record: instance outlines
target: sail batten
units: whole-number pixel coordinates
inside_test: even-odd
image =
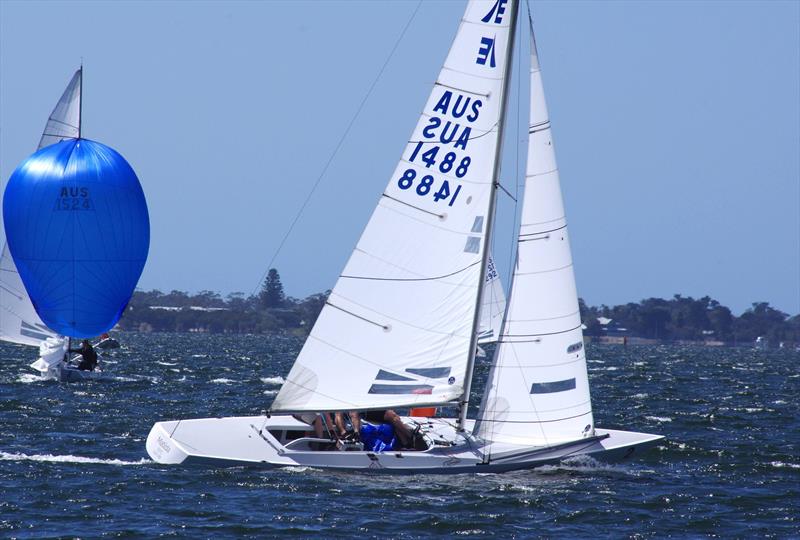
[[[496,154],[499,147],[499,119],[509,37],[508,0],[470,0],[440,74],[390,180],[300,354],[272,406],[273,411],[361,410],[448,403],[463,396],[470,345],[473,338],[482,276]],[[385,381],[387,372],[409,379]]]

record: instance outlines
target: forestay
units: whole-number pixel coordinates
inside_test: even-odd
[[[509,33],[509,3],[505,0],[482,1],[470,0],[448,56],[405,151],[361,237],[275,401],[272,411],[311,411],[384,408],[420,404],[440,404],[462,396],[480,284],[487,215],[490,203]]]
[[[493,259],[490,254],[488,259],[481,300],[481,306],[480,319],[478,331],[478,344],[492,343],[497,341],[499,335],[506,306],[506,298],[499,275],[494,263]]]
[[[0,257],[0,339],[7,341],[26,345],[39,346],[41,342],[57,335],[45,326],[37,314],[26,291],[10,253],[5,242]],[[40,140],[37,150],[66,139],[79,137],[80,130],[82,73],[82,68],[76,71],[49,117]]]
[[[483,440],[524,445],[545,446],[578,439],[593,434],[594,428],[578,303],[564,209],[535,42],[532,37],[530,82],[531,92],[528,160],[516,265],[512,282],[507,316],[499,342],[474,434]]]

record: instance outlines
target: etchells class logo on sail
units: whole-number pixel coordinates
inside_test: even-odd
[[[395,395],[404,395],[411,394],[428,395],[432,394],[434,386],[431,382],[451,385],[455,383],[455,377],[450,376],[451,367],[434,367],[430,368],[406,368],[403,374],[380,369],[375,378],[376,382],[371,385],[368,394]]]
[[[502,17],[506,10],[507,0],[496,0],[489,12],[480,20],[485,23],[489,23],[502,24]]]
[[[88,187],[65,187],[60,188],[59,193],[55,203],[55,211],[81,211],[94,210],[94,206],[90,195],[90,191]]]
[[[489,37],[484,35],[481,39],[476,60],[476,64],[483,65],[487,65],[491,68],[496,68],[495,51],[495,46],[496,36]],[[481,20],[483,23],[501,24],[506,8],[507,0],[496,0],[489,11]]]

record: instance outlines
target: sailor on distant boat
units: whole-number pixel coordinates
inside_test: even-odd
[[[87,338],[82,341],[82,345],[80,349],[69,349],[69,352],[82,354],[82,359],[78,365],[78,370],[85,371],[94,371],[98,363],[97,354]]]

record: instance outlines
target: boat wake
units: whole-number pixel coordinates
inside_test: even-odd
[[[116,459],[110,459],[94,458],[70,455],[53,455],[49,454],[41,455],[30,455],[22,453],[10,453],[0,451],[0,460],[5,461],[34,461],[43,462],[66,463],[101,464],[120,466],[142,465],[152,463],[151,460],[143,458],[137,461],[127,461]]]
[[[39,375],[28,373],[22,373],[18,378],[16,382],[21,383],[33,383],[37,382],[44,381]]]

